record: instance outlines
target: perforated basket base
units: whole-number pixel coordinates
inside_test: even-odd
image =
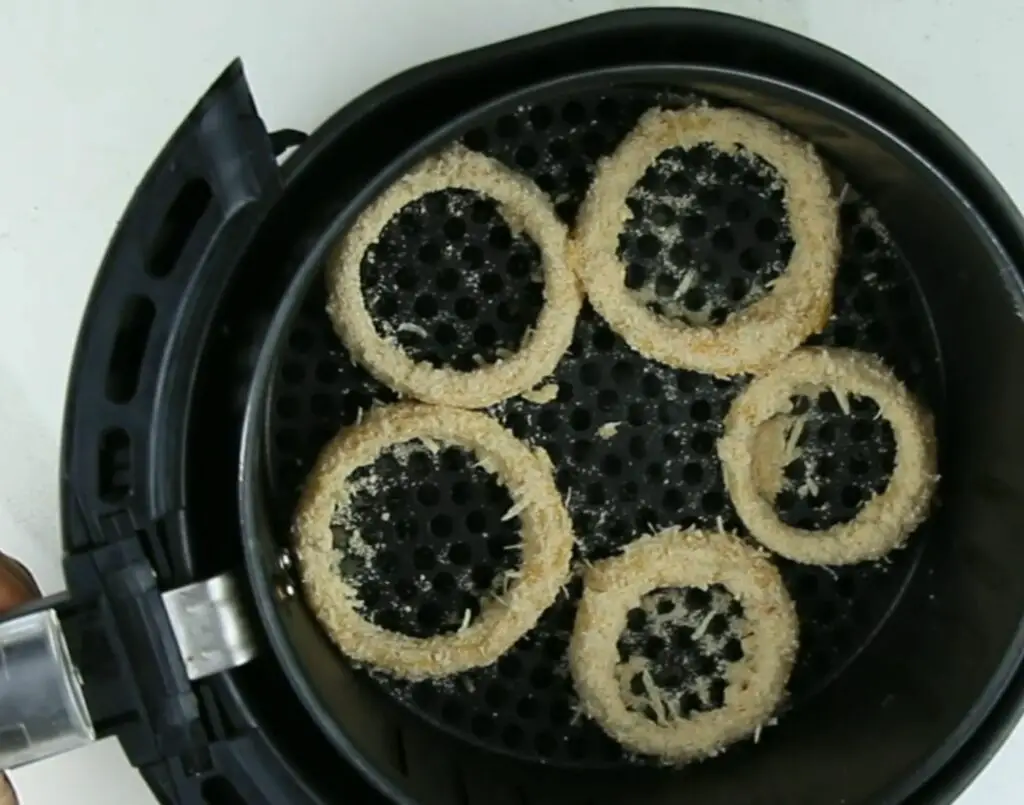
[[[547,448],[571,512],[583,559],[593,560],[612,554],[639,533],[671,525],[722,526],[745,534],[725,490],[714,446],[730,401],[744,384],[670,369],[638,356],[587,307],[578,323],[573,343],[551,379],[558,397],[541,405],[516,397],[490,410],[519,437]],[[411,206],[385,230],[362,274],[368,305],[382,332],[393,332],[418,359],[465,368],[517,347],[541,304],[536,249],[528,238],[511,235],[487,200],[453,191]],[[629,266],[625,281],[654,307],[694,319],[719,320],[758,293],[781,270],[792,246],[780,194],[770,190],[764,164],[695,151],[663,155],[633,193],[621,247]],[[421,451],[402,461],[388,460],[373,468],[384,492],[356,507],[363,534],[377,534],[374,559],[353,571],[375,622],[416,635],[453,630],[515,561],[516,521],[500,522],[510,503],[505,493],[456,451]],[[594,768],[646,761],[627,754],[577,710],[564,655],[580,587],[576,581],[517,646],[496,664],[448,679],[410,684],[374,673],[375,682],[440,728],[486,748],[533,761]],[[296,319],[272,389],[267,445],[279,526],[286,527],[304,478],[321,447],[340,427],[353,424],[369,406],[396,398],[352,362],[326,318],[324,290],[318,282]],[[815,342],[876,352],[926,401],[940,383],[937,346],[911,272],[874,211],[840,180],[843,249],[832,320]],[[686,104],[689,98],[642,86],[514,109],[465,134],[464,142],[533,177],[571,223],[599,158],[610,153],[647,107]],[[915,566],[918,540],[885,561],[829,570],[775,559],[799,611],[801,647],[784,708],[796,708],[829,683],[868,642],[896,603]],[[787,522],[814,529],[851,517],[869,492],[884,488],[894,459],[891,433],[870,402],[855,398],[847,415],[830,395],[797,404],[809,412],[800,459],[790,465],[776,505]],[[728,639],[730,608],[713,631],[723,639],[693,645],[693,624],[712,619],[713,601],[681,596],[681,638],[656,634],[639,618],[620,644],[625,653],[644,652],[658,668],[686,668],[711,682],[711,693],[689,709],[710,709],[721,702],[721,664],[735,658],[736,644]],[[701,277],[696,295],[683,279],[689,271]]]

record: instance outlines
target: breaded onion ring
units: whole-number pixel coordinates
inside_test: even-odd
[[[830,314],[839,247],[837,209],[823,165],[810,145],[770,121],[741,110],[699,107],[682,110],[650,110],[612,155],[601,162],[580,212],[576,232],[569,244],[570,261],[597,312],[638,352],[673,367],[724,376],[762,372],[823,328]],[[749,152],[774,166],[785,186],[785,202],[794,249],[786,268],[766,295],[731,316],[721,326],[693,326],[652,313],[624,284],[626,266],[618,255],[618,238],[631,214],[626,204],[627,195],[661,153],[676,147],[689,148],[707,144],[725,153]]]
[[[354,660],[367,663],[409,679],[452,674],[494,662],[528,631],[553,601],[569,575],[574,538],[570,518],[554,483],[550,463],[544,450],[531,450],[484,413],[416,404],[399,404],[372,411],[360,425],[342,431],[322,452],[304,490],[294,519],[293,535],[308,603],[339,649]],[[461,446],[476,453],[481,464],[506,484],[521,519],[522,559],[518,575],[500,598],[483,600],[480,615],[458,632],[423,639],[376,627],[361,612],[357,589],[340,576],[339,565],[344,553],[335,546],[331,525],[337,512],[344,511],[352,493],[350,477],[357,468],[371,465],[386,448],[416,439]]]
[[[582,300],[577,280],[565,261],[566,230],[544,193],[525,177],[519,176],[494,160],[457,146],[429,159],[384,191],[359,217],[342,240],[327,265],[328,313],[337,333],[356,360],[381,381],[404,395],[426,402],[465,408],[483,408],[531,388],[552,371],[569,345]],[[365,252],[376,241],[386,224],[407,205],[430,193],[447,189],[471,189],[497,202],[501,216],[513,231],[527,233],[540,249],[544,279],[544,303],[533,331],[527,333],[519,350],[511,356],[468,372],[439,368],[412,359],[401,346],[377,333],[363,296],[360,267]]]
[[[677,764],[706,757],[753,732],[771,718],[784,694],[798,645],[798,623],[794,605],[774,565],[759,551],[731,534],[671,528],[629,544],[621,555],[596,563],[584,576],[584,587],[569,648],[570,667],[583,709],[611,736],[629,749]],[[627,615],[649,591],[668,587],[694,587],[704,589],[716,584],[724,586],[742,605],[749,630],[742,637],[743,659],[726,665],[724,704],[721,708],[659,723],[627,707],[615,671],[620,662],[617,643],[627,624]]]
[[[718,445],[726,485],[737,512],[755,539],[766,547],[794,561],[807,564],[838,565],[877,559],[901,546],[926,516],[936,484],[936,443],[932,416],[915,400],[878,357],[850,350],[815,347],[798,349],[769,373],[756,378],[731,404]],[[788,418],[792,395],[829,388],[838,394],[854,394],[871,398],[892,428],[896,448],[895,465],[886,490],[870,499],[853,519],[818,532],[801,529],[783,523],[775,512],[772,490],[758,474],[755,456],[759,431],[781,417]]]

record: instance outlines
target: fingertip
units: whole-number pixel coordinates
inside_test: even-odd
[[[6,774],[0,774],[0,805],[18,805],[18,797]]]
[[[39,597],[40,593],[38,586],[26,568],[18,562],[5,555],[0,555],[0,611],[10,609],[34,598]]]

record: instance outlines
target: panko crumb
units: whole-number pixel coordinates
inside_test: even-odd
[[[558,385],[554,383],[549,383],[523,392],[519,395],[524,399],[530,402],[540,405],[552,402],[557,398],[559,391]]]

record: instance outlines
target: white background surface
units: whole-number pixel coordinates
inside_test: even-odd
[[[5,0],[0,5],[0,429],[0,549],[22,558],[38,576],[45,593],[62,589],[57,509],[58,440],[66,375],[81,312],[105,245],[132,190],[155,155],[199,95],[233,56],[242,55],[258,105],[269,127],[312,128],[356,94],[401,69],[426,60],[596,12],[640,4],[610,0],[293,0],[289,3],[251,0]],[[921,100],[958,132],[1024,206],[1024,176],[1019,81],[1024,72],[1024,5],[1009,0],[723,0],[672,4],[653,0],[646,5],[692,5],[715,8],[766,20],[836,47],[886,75]],[[148,805],[155,800],[114,743],[108,742],[14,773],[23,805]],[[962,805],[1011,805],[1024,795],[1024,733],[1019,731],[961,801]]]

